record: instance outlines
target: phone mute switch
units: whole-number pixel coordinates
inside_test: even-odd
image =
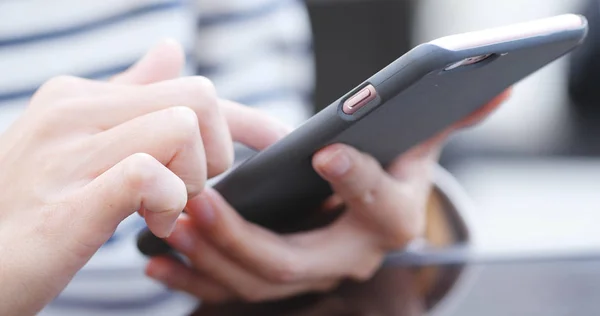
[[[372,85],[368,85],[350,97],[344,102],[342,110],[346,114],[352,114],[356,112],[365,105],[371,101],[376,98],[377,93],[375,89]]]

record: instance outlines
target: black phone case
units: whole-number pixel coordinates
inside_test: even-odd
[[[412,147],[428,139],[469,115],[514,84],[575,48],[586,36],[586,27],[579,30],[564,31],[526,39],[457,51],[445,49],[431,43],[418,46],[365,81],[317,114],[285,138],[253,156],[222,179],[214,187],[243,217],[252,222],[278,232],[291,232],[315,227],[333,220],[319,217],[314,210],[332,193],[331,188],[312,168],[312,157],[315,152],[329,144],[345,143],[373,156],[385,167],[395,158]],[[377,90],[377,97],[353,115],[347,115],[341,110],[344,102],[370,83]],[[155,249],[166,249],[148,232],[144,232],[137,243],[143,253],[150,254]],[[447,66],[469,57],[494,54],[482,62],[448,71],[444,70]]]

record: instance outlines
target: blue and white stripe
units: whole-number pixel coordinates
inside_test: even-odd
[[[282,118],[292,124],[298,124],[310,114],[307,104],[313,88],[313,71],[310,29],[304,4],[299,0],[257,0],[253,1],[217,0],[138,0],[118,1],[34,0],[0,1],[0,105],[23,105],[42,82],[56,75],[69,74],[100,80],[115,74],[129,66],[161,38],[171,37],[181,41],[190,54],[188,74],[197,73],[211,78],[222,96],[241,102],[250,100],[253,106],[261,106],[261,96],[268,96],[269,101],[277,100],[302,109],[293,112],[300,114]],[[0,118],[0,131],[14,118],[14,113],[7,118]],[[293,96],[288,93],[270,91],[292,91]]]

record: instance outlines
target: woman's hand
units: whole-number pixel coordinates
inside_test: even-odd
[[[387,252],[403,248],[409,242],[423,233],[425,225],[425,205],[430,193],[432,177],[431,171],[438,158],[442,142],[452,130],[479,121],[507,97],[503,94],[467,119],[435,138],[415,148],[392,163],[388,170],[383,170],[375,159],[350,147],[338,144],[327,147],[316,154],[313,160],[314,169],[332,186],[335,194],[327,203],[329,210],[341,205],[345,206],[345,213],[330,226],[323,229],[289,235],[278,235],[246,221],[214,190],[208,189],[188,203],[188,213],[181,217],[173,234],[166,241],[190,260],[191,268],[169,257],[152,258],[147,268],[147,274],[172,288],[190,293],[206,301],[213,302],[241,299],[248,301],[258,301],[278,299],[309,291],[328,291],[344,279],[367,280],[376,272]]]
[[[7,314],[22,315],[35,313],[59,293],[75,274],[113,233],[120,222],[139,209],[153,233],[162,237],[169,236],[179,215],[189,199],[203,190],[207,177],[215,176],[230,167],[233,157],[232,139],[244,141],[250,139],[255,143],[275,141],[286,133],[284,126],[254,110],[218,100],[211,82],[199,77],[175,79],[183,67],[183,55],[179,45],[167,42],[160,45],[129,70],[108,82],[96,82],[73,77],[61,77],[50,80],[37,91],[24,115],[0,138],[0,259],[0,283],[3,289],[0,294],[0,310]],[[255,124],[235,124],[246,119]]]

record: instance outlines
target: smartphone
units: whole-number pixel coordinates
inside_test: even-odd
[[[585,40],[588,26],[584,16],[568,14],[512,25],[445,37],[417,46],[360,84],[311,118],[286,137],[250,158],[213,186],[245,219],[278,232],[289,232],[317,227],[333,219],[320,217],[321,212],[316,211],[323,201],[332,194],[331,187],[312,169],[312,155],[323,147],[336,143],[345,143],[373,156],[385,167],[397,157],[416,145],[432,137],[480,108],[512,85],[573,50]],[[139,235],[138,246],[143,253],[150,254],[159,248],[161,252],[167,247],[147,231]]]

